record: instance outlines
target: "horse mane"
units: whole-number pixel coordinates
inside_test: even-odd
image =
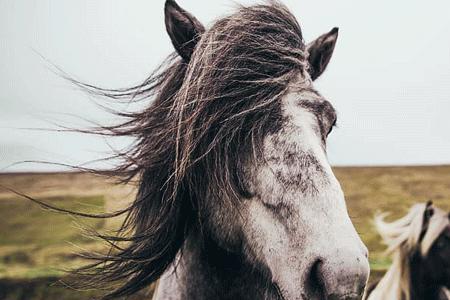
[[[388,246],[387,252],[392,253],[401,248],[405,250],[409,253],[417,248],[419,244],[419,240],[423,229],[423,217],[427,207],[425,203],[421,203],[413,206],[405,216],[393,222],[385,222],[386,213],[375,216],[375,225],[377,230],[383,239],[384,243]]]
[[[410,259],[414,254],[418,253],[422,256],[426,255],[435,241],[446,227],[449,223],[448,216],[439,209],[434,208],[434,213],[424,225],[424,216],[429,205],[426,203],[420,203],[413,206],[405,216],[393,222],[385,222],[386,214],[380,214],[375,217],[375,225],[384,242],[388,246],[387,253],[392,254],[393,260],[391,266],[385,275],[371,292],[377,295],[376,299],[402,299],[407,300],[411,299],[410,290],[411,292],[410,279],[411,275],[410,264]]]
[[[149,101],[147,108],[141,112],[118,113],[125,121],[117,125],[100,127],[93,132],[104,135],[133,137],[135,141],[128,150],[119,153],[113,158],[120,158],[122,162],[116,169],[101,173],[121,178],[124,183],[136,179],[139,186],[136,199],[124,210],[107,216],[125,215],[125,220],[117,235],[100,237],[110,244],[110,251],[105,254],[92,254],[87,257],[94,262],[79,269],[76,273],[81,279],[80,288],[99,288],[110,291],[103,299],[108,299],[133,294],[157,280],[175,259],[191,227],[202,225],[201,212],[206,206],[206,201],[233,201],[250,196],[246,183],[243,167],[247,162],[261,160],[264,135],[279,129],[283,121],[281,115],[281,100],[296,77],[307,70],[305,47],[300,28],[294,16],[281,4],[273,1],[266,4],[240,8],[233,14],[218,21],[202,35],[189,62],[185,62],[175,55],[171,55],[163,65],[141,84],[134,87],[122,89],[105,89],[73,80],[78,86],[90,93],[115,100],[136,101]]]

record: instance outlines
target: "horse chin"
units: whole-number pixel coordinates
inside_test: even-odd
[[[272,285],[276,295],[276,300],[307,300],[305,299],[312,300],[323,300],[327,299],[325,295],[322,290],[318,288],[316,289],[310,289],[305,287],[307,286],[299,287],[296,291],[290,292],[287,290],[282,288],[278,283],[274,282]]]
[[[323,285],[319,282],[317,282],[312,285],[309,283],[303,287],[299,287],[296,291],[291,291],[291,294],[289,291],[282,288],[277,283],[273,283],[273,289],[275,292],[277,300],[326,300],[330,299],[335,300],[362,299],[362,294],[354,293],[350,292],[344,295],[326,295]]]

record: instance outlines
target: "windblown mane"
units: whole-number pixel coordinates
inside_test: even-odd
[[[378,215],[375,219],[375,224],[379,233],[388,247],[387,252],[393,255],[393,260],[390,268],[374,290],[373,293],[377,293],[376,299],[402,299],[407,300],[411,299],[410,290],[411,279],[410,260],[411,256],[417,252],[422,256],[426,256],[434,242],[438,238],[449,222],[447,215],[436,213],[431,216],[427,224],[427,228],[424,228],[424,216],[428,204],[424,203],[420,203],[413,206],[406,216],[390,223],[384,221],[386,214]]]
[[[102,89],[91,85],[75,82],[90,93],[114,99],[149,100],[149,107],[142,112],[118,114],[128,119],[120,125],[99,128],[96,133],[115,136],[132,136],[136,141],[129,150],[117,155],[123,160],[122,164],[109,174],[121,177],[125,182],[136,178],[139,182],[139,190],[133,203],[124,210],[113,215],[126,214],[125,221],[117,236],[100,236],[111,244],[111,251],[104,255],[90,255],[95,262],[77,271],[84,279],[82,287],[99,287],[112,290],[104,299],[132,294],[157,280],[173,261],[191,226],[201,226],[199,215],[206,201],[233,201],[250,195],[245,185],[243,167],[246,162],[261,159],[262,142],[267,133],[278,130],[282,122],[280,101],[295,77],[306,70],[305,46],[300,28],[293,15],[283,6],[275,1],[268,4],[249,7],[240,7],[237,12],[218,21],[202,35],[188,65],[175,55],[170,56],[166,62],[142,84],[131,88],[116,90]]]

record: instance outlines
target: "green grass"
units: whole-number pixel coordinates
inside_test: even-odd
[[[41,277],[34,279],[24,279],[0,280],[0,299],[5,300],[56,300],[80,300],[93,299],[93,297],[101,295],[97,292],[79,292],[71,290],[59,283],[57,277]]]
[[[57,213],[42,209],[41,207],[26,200],[18,198],[0,199],[0,278],[33,278],[58,275],[62,274],[62,267],[77,265],[81,262],[71,253],[76,250],[72,243],[82,247],[92,247],[96,242],[85,236],[80,228],[82,226],[99,230],[104,227],[104,220],[92,219],[86,219],[80,220],[66,214]],[[104,196],[98,196],[78,197],[63,196],[40,199],[55,206],[67,209],[95,213],[104,212]]]

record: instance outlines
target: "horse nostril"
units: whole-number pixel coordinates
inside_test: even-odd
[[[315,261],[312,266],[308,278],[307,287],[309,294],[309,299],[327,299],[348,300],[361,299],[362,294],[364,289],[368,274],[368,262],[363,252],[356,256],[349,253],[341,253],[329,259],[320,259]]]
[[[312,265],[310,273],[311,280],[312,279],[316,281],[321,281],[322,279],[320,277],[320,266],[322,263],[323,262],[319,259]]]
[[[310,270],[306,285],[308,287],[309,293],[309,298],[312,298],[317,299],[315,298],[321,299],[325,297],[324,290],[323,279],[321,275],[320,268],[322,261],[321,259],[317,259],[313,264]]]

